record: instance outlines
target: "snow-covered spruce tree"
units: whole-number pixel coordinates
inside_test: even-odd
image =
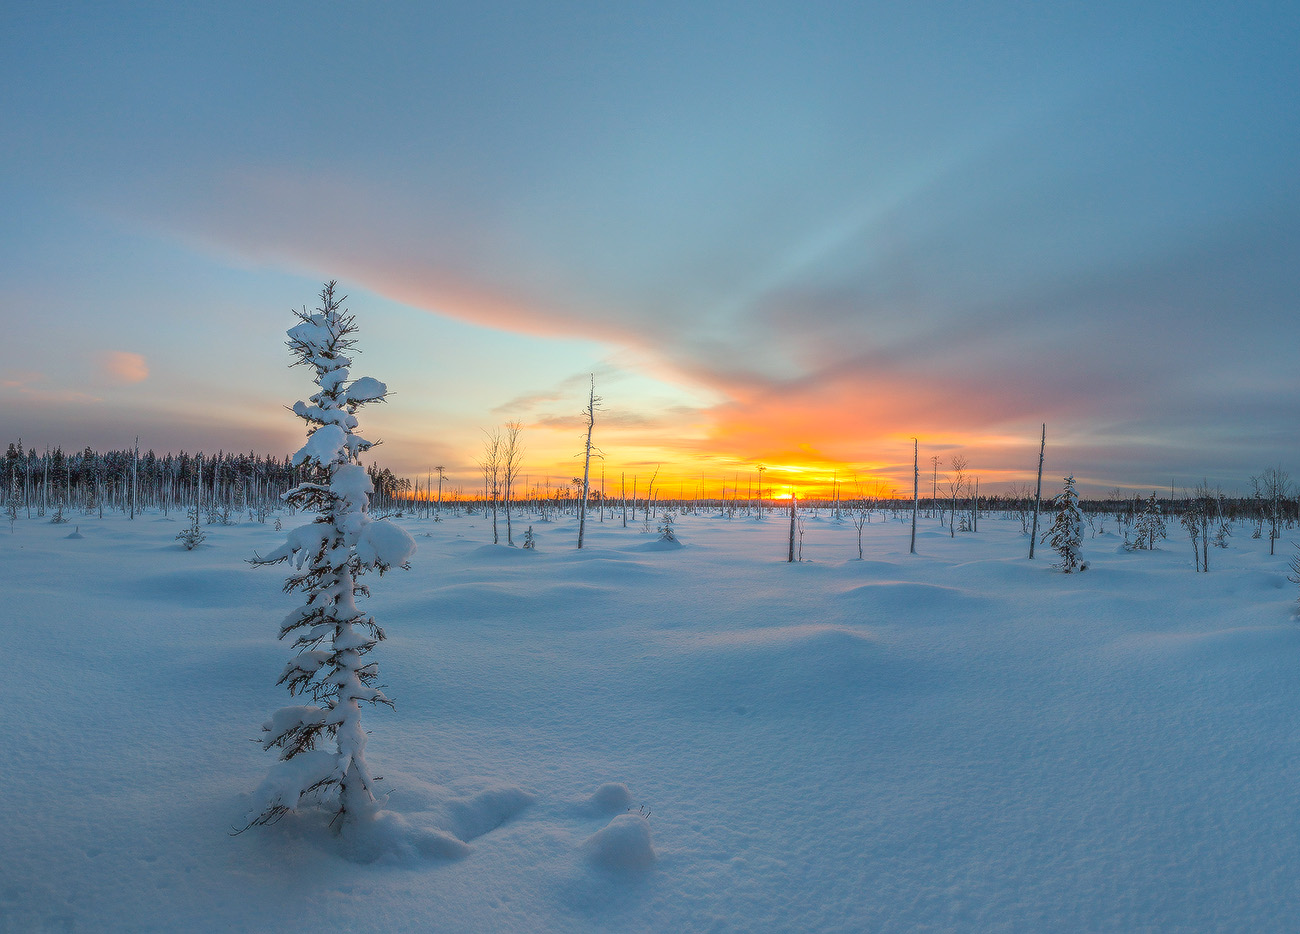
[[[186,550],[192,550],[204,541],[206,537],[200,526],[199,519],[199,508],[196,502],[189,511],[190,525],[175,536],[182,544]]]
[[[1299,585],[1300,585],[1300,544],[1293,543],[1294,550],[1289,562],[1290,572],[1288,575],[1288,580]]]
[[[11,535],[13,532],[19,510],[19,502],[20,490],[17,470],[15,468],[12,473],[10,487],[6,507],[6,516],[11,527]]]
[[[1053,526],[1047,530],[1045,538],[1061,558],[1055,566],[1067,574],[1079,569],[1086,569],[1086,564],[1082,564],[1080,558],[1083,537],[1082,528],[1082,516],[1078,503],[1078,495],[1074,485],[1074,479],[1071,475],[1064,480],[1065,485],[1063,491],[1054,499],[1057,513]]]
[[[408,532],[385,520],[372,520],[367,513],[372,484],[358,457],[372,445],[356,434],[358,407],[385,399],[387,386],[371,377],[349,379],[355,324],[330,281],[320,293],[321,307],[314,312],[296,312],[300,322],[287,332],[294,364],[312,367],[319,390],[307,402],[297,401],[292,409],[308,426],[307,443],[292,459],[303,480],[283,497],[290,506],[315,511],[315,521],[291,531],[285,544],[251,563],[262,565],[291,561],[294,567],[285,584],[285,592],[302,592],[306,600],[281,623],[280,638],[292,635],[298,652],[279,677],[293,696],[310,695],[315,704],[281,708],[263,726],[263,748],[280,750],[280,759],[256,793],[246,826],[266,824],[297,808],[304,795],[336,810],[336,820],[355,819],[375,811],[373,781],[364,757],[367,736],[361,725],[361,702],[393,705],[375,685],[378,667],[365,658],[385,635],[374,619],[357,608],[356,597],[370,594],[360,579],[366,571],[405,567],[416,546]]]
[[[1161,512],[1161,508],[1153,492],[1147,501],[1142,513],[1138,515],[1134,523],[1135,541],[1130,545],[1126,539],[1126,546],[1132,550],[1156,550],[1156,539],[1166,539],[1167,535],[1166,525]]]
[[[659,540],[664,542],[677,543],[678,541],[674,527],[675,515],[671,513],[664,513],[657,529],[659,533]]]

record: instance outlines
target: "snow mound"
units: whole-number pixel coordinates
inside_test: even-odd
[[[133,596],[140,599],[215,609],[263,605],[268,595],[274,592],[274,582],[259,581],[255,575],[242,568],[199,568],[152,574],[121,583],[122,590],[129,589]]]
[[[583,843],[582,847],[587,859],[592,865],[611,870],[647,870],[653,865],[657,857],[653,846],[649,822],[639,814],[625,813],[613,818],[608,825],[594,834]]]
[[[973,604],[984,601],[983,597],[952,586],[901,581],[881,581],[857,586],[841,593],[839,597],[881,620],[903,617],[928,623],[941,623],[965,617]]]
[[[1235,664],[1254,658],[1269,658],[1288,651],[1297,642],[1294,628],[1276,625],[1231,627],[1201,632],[1182,632],[1128,634],[1115,640],[1110,648],[1112,652],[1122,655],[1138,656],[1149,654],[1184,657],[1200,671],[1217,664]]]
[[[703,634],[683,632],[665,633],[665,640],[675,650],[659,665],[664,682],[671,683],[671,704],[713,710],[788,712],[799,711],[799,715],[853,707],[868,696],[913,691],[930,677],[917,663],[897,654],[871,632],[848,627],[816,623],[734,630]]]
[[[768,648],[801,645],[811,647],[813,651],[823,649],[832,653],[856,649],[862,644],[873,644],[876,640],[870,632],[841,626],[813,623],[740,630],[729,630],[693,636],[687,641],[700,645]]]
[[[367,864],[380,863],[407,865],[442,859],[447,860],[465,858],[472,850],[466,843],[445,831],[417,826],[393,811],[380,811],[372,817],[350,823],[342,834],[342,856],[352,862]]]
[[[444,807],[446,822],[456,837],[463,841],[471,841],[498,828],[529,806],[534,800],[534,796],[521,788],[511,785],[495,785],[484,789],[471,796],[449,800]]]
[[[499,544],[489,544],[480,546],[467,553],[475,558],[499,562],[514,560],[529,554],[529,550],[518,547],[511,547],[503,541]]]
[[[682,542],[678,540],[671,540],[657,539],[657,540],[641,543],[633,547],[631,550],[642,552],[651,552],[674,551],[678,550],[684,547]]]
[[[593,813],[609,813],[625,811],[632,805],[632,796],[627,784],[610,782],[603,784],[591,795],[584,802],[585,807]]]
[[[85,538],[79,531],[79,527],[71,533],[65,536],[66,539],[75,540],[80,540]]]
[[[1240,590],[1247,593],[1256,592],[1265,592],[1271,590],[1284,590],[1287,586],[1287,579],[1283,574],[1266,571],[1251,571],[1240,575],[1241,585],[1230,589],[1228,593],[1236,593]]]

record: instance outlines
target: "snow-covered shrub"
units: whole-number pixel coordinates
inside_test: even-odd
[[[19,512],[19,503],[20,491],[18,475],[16,468],[14,468],[11,477],[10,489],[8,494],[5,514],[11,526],[11,534],[13,533],[15,525]]]
[[[1135,519],[1133,526],[1134,538],[1131,542],[1126,535],[1125,546],[1128,550],[1156,550],[1156,539],[1165,539],[1167,535],[1166,526],[1159,506],[1153,493],[1146,503],[1143,512]]]
[[[1186,510],[1180,518],[1180,522],[1189,535],[1194,554],[1195,568],[1198,573],[1202,570],[1201,559],[1201,550],[1205,531],[1204,526],[1206,519],[1197,502]]]
[[[1226,506],[1226,499],[1223,493],[1218,492],[1217,511],[1218,525],[1211,542],[1217,547],[1226,549],[1228,545],[1228,540],[1231,536],[1231,527]]]
[[[206,534],[201,530],[199,522],[199,510],[197,504],[189,509],[190,525],[176,536],[177,540],[181,541],[186,550],[192,550],[206,539]]]
[[[535,537],[533,528],[530,524],[523,538],[523,548],[531,550],[535,550],[536,546]]]
[[[1053,526],[1045,533],[1045,538],[1057,553],[1060,559],[1055,566],[1067,574],[1082,568],[1080,556],[1083,537],[1082,530],[1082,517],[1078,503],[1078,495],[1074,485],[1074,479],[1071,475],[1064,480],[1065,485],[1063,490],[1054,500],[1057,513]]]
[[[322,289],[320,309],[298,312],[299,323],[287,331],[294,364],[313,367],[319,391],[292,409],[309,426],[306,444],[293,456],[293,465],[301,470],[302,482],[283,496],[289,505],[315,511],[313,523],[291,530],[285,543],[272,553],[252,559],[255,564],[293,563],[284,590],[302,592],[306,598],[280,625],[280,638],[293,634],[297,655],[286,665],[279,680],[293,696],[309,694],[314,704],[281,708],[263,726],[263,748],[280,750],[280,760],[256,793],[247,826],[271,823],[298,806],[303,796],[313,796],[336,811],[336,819],[349,820],[375,811],[374,781],[364,758],[366,734],[361,725],[360,703],[393,705],[376,686],[377,666],[365,658],[385,634],[376,621],[358,608],[356,598],[370,593],[360,579],[367,571],[406,567],[416,542],[399,526],[367,515],[372,482],[358,459],[372,444],[356,434],[358,407],[385,399],[386,385],[369,377],[349,379],[355,324],[330,282]]]
[[[678,542],[674,528],[675,516],[671,513],[664,513],[661,517],[660,523],[657,529],[659,533],[659,540],[667,542]]]
[[[1289,561],[1290,571],[1287,579],[1294,583],[1300,584],[1300,544],[1293,543],[1293,553]]]

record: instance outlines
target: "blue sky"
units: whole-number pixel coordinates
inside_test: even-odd
[[[1295,465],[1300,386],[1295,360],[1300,269],[1300,12],[1288,4],[754,3],[363,5],[21,5],[0,35],[4,295],[0,377],[3,441],[102,447],[135,437],[155,449],[294,449],[300,428],[282,407],[308,392],[281,345],[292,308],[312,303],[323,279],[338,279],[362,325],[359,370],[387,380],[396,395],[367,421],[385,462],[410,473],[443,462],[470,486],[482,428],[520,419],[537,473],[563,475],[578,441],[585,374],[597,372],[608,467],[733,475],[759,462],[811,478],[830,469],[899,478],[914,435],[929,454],[963,453],[990,481],[1017,479],[1033,465],[1039,423],[1049,423],[1049,473],[1076,473],[1087,487],[1191,485],[1203,476],[1237,489],[1267,465]]]

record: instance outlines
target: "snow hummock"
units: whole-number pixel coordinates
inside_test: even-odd
[[[587,800],[586,804],[589,809],[597,813],[620,812],[625,811],[631,807],[633,801],[631,792],[626,784],[619,782],[609,782],[601,785]]]
[[[617,870],[642,870],[650,868],[656,859],[649,822],[645,817],[634,813],[625,813],[616,817],[607,825],[584,842],[583,849],[588,861],[602,868]]]

